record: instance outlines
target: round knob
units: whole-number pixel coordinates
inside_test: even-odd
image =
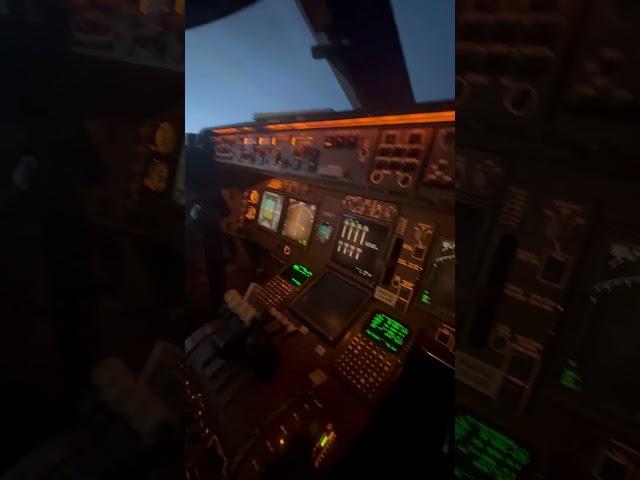
[[[397,176],[397,184],[402,188],[406,188],[410,186],[412,182],[413,178],[410,174],[402,173]]]
[[[371,182],[375,184],[380,184],[383,180],[384,179],[384,175],[380,170],[376,170],[371,173],[370,178]]]
[[[505,93],[503,101],[508,110],[512,113],[518,116],[524,116],[529,115],[535,112],[538,106],[538,95],[536,90],[528,84],[513,84]]]
[[[491,341],[491,346],[496,352],[501,353],[505,352],[509,346],[510,342],[507,337],[500,333],[495,333]]]

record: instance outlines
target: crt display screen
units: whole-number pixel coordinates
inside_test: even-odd
[[[453,317],[455,313],[455,271],[456,267],[455,260],[456,256],[455,247],[455,242],[450,240],[442,240],[439,245],[434,260],[428,269],[425,279],[424,288],[420,293],[419,301],[424,305],[429,307],[449,317]]]
[[[455,419],[455,480],[517,480],[523,478],[523,474],[531,462],[531,452],[509,437],[495,430],[473,416],[466,414],[458,414]]]
[[[327,273],[292,302],[291,308],[315,329],[331,342],[340,336],[348,326],[353,316],[369,297],[369,293],[359,288],[331,273]]]
[[[379,343],[388,350],[394,352],[398,352],[404,345],[409,334],[409,329],[403,324],[393,318],[382,312],[376,311],[372,316],[370,320],[367,324],[364,329],[365,334]]]
[[[640,303],[640,244],[619,240],[603,244],[599,270],[585,294],[582,330],[576,329],[576,344],[565,360],[558,380],[564,388],[585,395],[593,402],[640,425],[640,389],[637,384],[640,373]]]
[[[338,236],[332,258],[334,262],[369,279],[373,278],[378,257],[382,250],[388,234],[388,228],[382,225],[373,222],[360,219],[349,215],[345,215],[338,231]]]
[[[264,191],[263,198],[258,217],[258,224],[274,232],[277,232],[281,217],[284,203],[284,196],[272,192]]]
[[[291,284],[299,287],[306,283],[313,275],[312,271],[306,267],[298,263],[293,263],[279,275]]]
[[[303,246],[307,246],[311,235],[316,212],[316,205],[310,204],[290,198],[285,218],[282,235],[292,240],[296,241]]]

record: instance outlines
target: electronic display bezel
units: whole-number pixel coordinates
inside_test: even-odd
[[[314,240],[314,234],[318,220],[320,207],[320,203],[304,198],[293,196],[284,195],[286,199],[286,203],[283,209],[283,213],[278,231],[276,234],[280,238],[296,247],[304,250],[308,250]],[[287,215],[291,201],[292,200],[309,205],[313,205],[315,209],[313,221],[311,227],[307,245],[305,245],[296,240],[290,238],[284,234],[284,229]]]
[[[456,246],[455,236],[451,235],[440,235],[432,241],[430,250],[418,288],[413,303],[419,308],[449,323],[455,323],[455,296],[454,299],[454,311],[450,312],[446,309],[427,304],[422,301],[422,296],[426,290],[428,280],[432,270],[432,266],[440,251],[442,244],[447,241],[454,243]],[[455,294],[455,286],[454,288],[454,296]]]
[[[284,216],[283,214],[286,210],[288,203],[288,197],[282,192],[268,189],[264,189],[262,192],[260,202],[255,220],[255,225],[267,232],[274,235],[277,235],[281,228],[284,220]],[[262,206],[265,198],[265,194],[272,194],[280,196],[283,199],[282,210],[280,213],[280,218],[278,219],[278,223],[275,230],[272,230],[268,227],[260,223],[260,214],[262,210]]]
[[[361,315],[363,309],[371,299],[371,292],[353,280],[330,269],[314,273],[314,278],[301,288],[297,295],[292,299],[287,308],[304,321],[304,323],[320,336],[331,344],[337,344],[353,323],[353,321]],[[363,295],[362,299],[359,303],[353,310],[351,314],[345,321],[344,326],[340,333],[334,337],[330,338],[316,326],[315,321],[312,319],[296,305],[300,298],[306,295],[316,284],[324,279],[327,275],[331,275],[359,290]]]
[[[606,400],[595,395],[588,390],[577,391],[564,385],[562,380],[569,363],[585,355],[590,358],[592,354],[584,344],[585,339],[592,331],[594,322],[598,324],[597,320],[589,310],[594,306],[588,298],[592,293],[593,285],[602,282],[610,247],[614,244],[631,244],[640,247],[640,237],[635,233],[622,230],[609,229],[600,233],[592,245],[587,258],[591,259],[587,268],[584,272],[579,286],[575,290],[575,294],[569,307],[570,316],[559,336],[567,338],[554,362],[553,371],[553,380],[549,386],[554,395],[579,406],[584,413],[590,415],[604,415],[623,421],[630,422],[635,426],[640,425],[640,419],[630,414],[628,410],[614,401]]]
[[[328,267],[345,276],[357,282],[363,283],[368,286],[375,284],[378,280],[381,273],[381,269],[377,268],[372,277],[368,278],[360,274],[356,271],[340,264],[334,258],[337,245],[340,238],[339,231],[346,217],[350,217],[360,221],[367,222],[386,228],[386,232],[385,237],[380,247],[378,255],[375,262],[375,266],[379,267],[380,260],[388,255],[389,243],[393,233],[395,224],[382,221],[366,216],[357,214],[347,211],[343,211],[340,217],[339,221],[332,234],[333,240],[328,243],[331,245],[331,255]]]

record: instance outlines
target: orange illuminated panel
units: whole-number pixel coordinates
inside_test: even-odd
[[[245,132],[252,132],[256,130],[252,127],[229,127],[231,128],[227,128],[215,129],[211,130],[212,133],[221,134],[227,134]]]
[[[283,184],[282,180],[276,179],[271,179],[267,182],[266,186],[269,188],[276,190],[282,190],[283,188]]]
[[[450,111],[439,112],[416,114],[398,115],[349,119],[329,120],[310,122],[298,122],[283,124],[266,125],[265,128],[271,130],[304,129],[371,126],[400,124],[450,122],[455,120],[455,112]]]
[[[449,122],[455,121],[455,111],[444,111],[442,112],[437,112],[397,115],[393,115],[373,117],[365,117],[349,119],[325,120],[305,122],[299,122],[267,125],[263,128],[270,130],[309,129],[322,128],[353,127],[410,124]],[[255,131],[254,127],[241,127],[237,128],[225,128],[212,130],[213,133],[221,134],[230,133],[237,133],[243,131]]]
[[[224,134],[239,133],[241,130],[238,128],[225,128],[221,129],[218,129],[212,130],[213,133]]]
[[[301,145],[309,145],[313,142],[314,138],[315,137],[309,136],[301,136],[297,135],[299,136],[292,136],[290,142],[292,146]]]

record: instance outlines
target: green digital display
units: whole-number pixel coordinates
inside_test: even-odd
[[[431,300],[431,296],[428,290],[426,290],[422,293],[421,298],[421,302],[427,305],[431,305],[432,301]]]
[[[292,285],[299,287],[301,286],[313,276],[313,272],[309,269],[302,265],[297,263],[293,263],[283,272],[281,276]]]
[[[563,370],[561,375],[560,382],[564,387],[577,392],[583,392],[582,383],[582,378],[579,372],[577,363],[573,360],[569,360],[566,366]]]
[[[532,460],[530,451],[524,448],[511,438],[495,430],[473,416],[466,414],[456,415],[455,424],[455,478],[461,480],[520,480]]]
[[[398,352],[403,346],[409,334],[409,330],[406,326],[382,312],[378,311],[373,314],[371,319],[365,327],[364,332],[371,338],[379,343],[387,349],[393,352]]]

